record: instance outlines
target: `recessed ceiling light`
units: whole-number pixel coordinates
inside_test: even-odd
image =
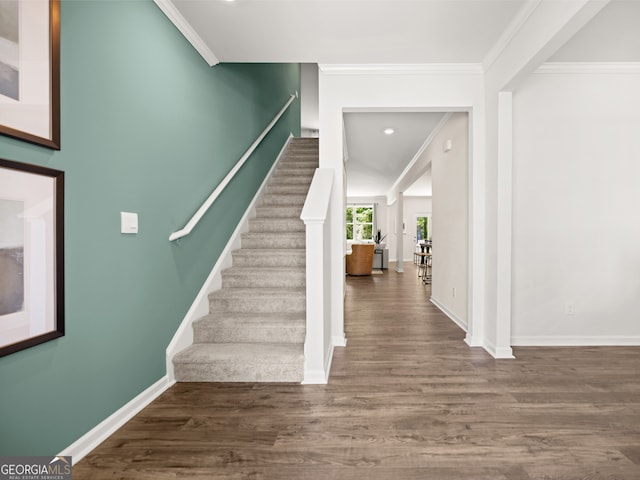
[[[392,135],[394,133],[394,129],[389,127],[384,129],[384,133],[387,135]]]

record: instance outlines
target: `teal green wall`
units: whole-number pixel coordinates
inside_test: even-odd
[[[300,108],[297,100],[191,235],[176,244],[168,241],[169,234],[184,224],[300,84],[299,65],[223,64],[210,68],[151,1],[61,1],[61,151],[57,152],[0,136],[0,158],[46,166],[65,171],[66,337],[0,358],[0,455],[51,455],[59,452],[153,383],[165,375],[165,349],[290,132],[299,136]],[[119,233],[120,210],[139,213],[139,235],[126,236]]]

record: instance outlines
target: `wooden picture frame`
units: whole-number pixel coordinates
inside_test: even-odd
[[[34,165],[19,163],[0,159],[0,357],[49,341],[65,334],[64,324],[64,172]]]
[[[0,134],[5,135],[57,150],[60,150],[60,0],[1,0],[0,6]],[[48,24],[48,30],[41,27]]]

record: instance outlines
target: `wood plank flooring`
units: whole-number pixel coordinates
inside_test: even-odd
[[[428,301],[429,291],[409,265],[403,275],[389,269],[383,275],[348,277],[345,328],[349,346],[335,350],[329,385],[218,384],[186,383],[175,385],[74,467],[73,480],[88,479],[286,479],[509,480],[640,480],[640,348],[514,348],[516,360],[494,360],[482,349],[465,346],[463,332]]]

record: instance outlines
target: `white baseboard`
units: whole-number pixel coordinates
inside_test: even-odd
[[[170,380],[166,375],[156,382],[108,417],[58,454],[61,456],[71,456],[74,464],[78,462],[132,418],[176,382]]]
[[[511,347],[498,347],[491,342],[485,339],[482,346],[490,355],[496,359],[513,359],[515,358],[512,351]]]
[[[513,346],[640,346],[640,336],[513,336],[511,342]]]
[[[343,332],[343,334],[341,335],[334,335],[332,338],[332,345],[335,347],[346,347],[347,343],[347,339]]]
[[[166,365],[167,375],[171,382],[175,380],[173,357],[179,352],[190,346],[193,342],[193,331],[192,326],[193,322],[209,313],[209,305],[208,294],[221,288],[221,271],[232,266],[232,252],[240,248],[241,244],[241,234],[248,231],[250,219],[255,216],[255,206],[271,175],[284,154],[285,150],[294,135],[290,134],[269,171],[230,238],[181,323],[168,346],[166,352]]]
[[[468,327],[466,321],[460,318],[434,297],[432,295],[430,298],[430,302],[436,306],[440,310],[455,323],[464,331],[467,332]]]
[[[324,368],[321,370],[305,370],[304,375],[304,379],[301,384],[327,384],[328,382],[333,355],[334,347],[332,343],[329,348],[327,358],[325,361]]]

